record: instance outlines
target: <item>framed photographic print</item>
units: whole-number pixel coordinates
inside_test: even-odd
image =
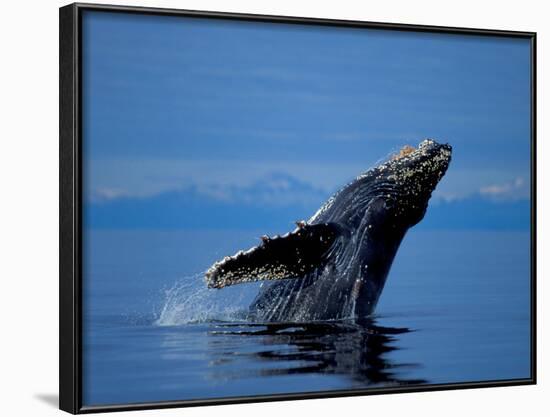
[[[82,4],[73,4],[60,8],[60,409],[74,413],[528,384],[535,384],[535,67],[535,33]]]

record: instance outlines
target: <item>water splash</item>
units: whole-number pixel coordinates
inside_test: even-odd
[[[184,277],[180,279],[170,288],[165,291],[164,301],[158,319],[153,323],[158,326],[174,326],[192,323],[200,323],[216,321],[231,322],[242,322],[247,320],[248,307],[258,290],[259,285],[238,286],[224,289],[224,291],[207,288],[204,279],[204,272]]]

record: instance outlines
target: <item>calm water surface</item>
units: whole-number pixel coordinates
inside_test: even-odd
[[[391,271],[374,318],[357,323],[318,323],[305,326],[287,325],[253,325],[243,320],[243,313],[257,291],[259,284],[237,286],[218,291],[205,289],[201,274],[212,262],[223,256],[256,244],[263,231],[91,231],[85,236],[83,401],[87,405],[177,400],[389,386],[529,378],[530,327],[529,236],[528,232],[460,231],[428,231],[412,229],[404,240]]]

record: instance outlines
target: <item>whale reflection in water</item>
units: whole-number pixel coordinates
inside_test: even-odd
[[[347,322],[333,322],[298,324],[294,323],[282,324],[218,324],[209,333],[212,343],[219,344],[221,338],[236,338],[241,341],[245,338],[252,338],[255,346],[262,346],[248,352],[243,350],[238,353],[228,344],[227,349],[215,350],[217,356],[209,363],[215,367],[213,377],[223,379],[232,379],[304,374],[317,374],[341,376],[351,379],[352,387],[357,388],[363,386],[389,386],[428,383],[421,379],[409,379],[399,376],[420,365],[407,363],[393,363],[386,358],[388,353],[397,349],[395,342],[398,335],[410,332],[408,328],[392,328],[378,326],[373,318]],[[254,366],[244,366],[254,361]]]

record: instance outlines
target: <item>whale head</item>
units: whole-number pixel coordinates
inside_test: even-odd
[[[394,193],[387,203],[395,205],[396,215],[410,226],[417,224],[424,216],[431,196],[437,185],[445,174],[451,160],[452,148],[447,144],[440,144],[433,140],[427,139],[420,143],[417,149],[408,146],[386,164],[385,168],[388,172],[387,177],[395,182]]]
[[[350,189],[353,200],[352,206],[355,213],[359,213],[362,211],[357,209],[357,204],[364,204],[364,211],[368,209],[372,210],[373,202],[377,203],[380,210],[390,213],[392,222],[396,225],[402,225],[405,229],[418,223],[424,216],[432,193],[441,179],[445,175],[451,159],[452,149],[449,144],[440,144],[433,140],[427,139],[420,143],[418,147],[405,146],[398,154],[394,155],[387,161],[359,176]]]

